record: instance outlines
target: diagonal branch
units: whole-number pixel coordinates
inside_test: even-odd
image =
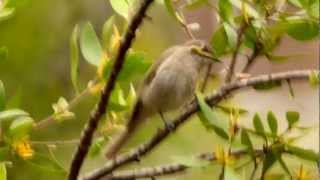
[[[187,169],[191,167],[186,165],[177,163],[172,163],[174,164],[159,165],[161,166],[143,168],[131,170],[125,170],[117,172],[115,172],[110,175],[106,176],[101,179],[105,180],[123,180],[152,177],[161,176],[172,174],[185,171]],[[206,161],[213,161],[217,160],[216,156],[212,153],[203,153],[198,156],[199,159]],[[232,152],[231,151],[231,155],[236,158],[247,154],[248,152],[245,150],[241,150]],[[258,157],[263,155],[263,151],[261,150],[256,150],[255,153]]]
[[[213,93],[206,98],[207,103],[211,106],[218,104],[220,101],[235,91],[261,83],[273,81],[278,81],[291,79],[292,80],[297,80],[301,79],[304,80],[308,80],[309,75],[314,71],[311,70],[297,70],[293,71],[263,75],[261,75],[238,81],[225,85],[219,90],[217,92]],[[93,171],[83,178],[86,180],[91,180],[98,179],[110,173],[114,170],[128,163],[139,160],[140,157],[148,153],[165,139],[169,135],[171,131],[167,129],[159,129],[155,135],[146,143],[139,146],[128,153],[118,156],[113,160],[108,162],[102,167]],[[192,115],[199,110],[199,105],[195,102],[193,102],[176,118],[172,121],[173,127],[172,125],[173,130],[177,129],[181,125]],[[320,73],[316,69],[315,72]]]
[[[101,93],[100,99],[97,106],[92,112],[88,122],[83,130],[81,137],[80,142],[74,155],[70,168],[68,179],[71,180],[76,180],[79,174],[80,169],[87,154],[89,148],[92,142],[92,138],[95,131],[97,127],[98,123],[101,118],[105,113],[109,98],[113,89],[118,75],[122,67],[124,62],[124,58],[127,51],[131,46],[132,42],[135,37],[135,33],[136,29],[140,26],[147,10],[153,1],[154,0],[143,0],[139,9],[132,19],[121,43],[112,69],[111,74],[106,85]]]

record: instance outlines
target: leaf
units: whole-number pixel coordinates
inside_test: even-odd
[[[102,33],[103,42],[105,49],[110,49],[111,38],[113,34],[113,26],[115,22],[115,18],[116,17],[112,16],[104,23]]]
[[[240,114],[240,115],[248,113],[248,111],[246,109],[240,108],[231,107],[219,105],[220,106],[215,106],[224,112],[228,114],[236,112]]]
[[[79,62],[79,50],[78,43],[79,31],[79,27],[80,26],[76,25],[73,30],[70,41],[70,64],[71,80],[74,88],[77,94],[78,92],[79,94],[78,80]]]
[[[1,111],[5,109],[6,103],[6,95],[4,86],[1,80],[0,81],[0,114],[1,112]]]
[[[233,24],[234,15],[233,14],[233,9],[232,5],[229,0],[220,0],[218,3],[220,16],[223,20],[229,23]]]
[[[230,0],[231,3],[240,10],[243,11],[241,10],[245,9],[247,14],[251,17],[258,19],[259,17],[259,13],[247,3],[244,2],[240,0]]]
[[[288,167],[286,163],[282,158],[280,154],[277,158],[277,159],[281,166],[284,171],[291,177],[292,177],[292,176]]]
[[[52,159],[44,155],[43,155],[36,153],[35,153],[32,158],[32,159],[25,161],[29,164],[38,169],[47,171],[51,173],[55,173],[64,174],[68,173],[66,171],[59,163]]]
[[[228,40],[227,36],[223,27],[219,27],[214,33],[212,37],[211,38],[210,42],[213,49],[214,54],[212,54],[216,57],[219,57],[225,53],[228,46]]]
[[[4,162],[3,162],[1,163],[0,164],[0,180],[7,180],[7,175],[6,166]]]
[[[291,19],[287,20],[287,26],[286,31],[288,35],[297,40],[302,41],[310,40],[317,37],[319,34],[320,30],[317,22],[311,20],[305,19]]]
[[[0,159],[1,163],[3,161],[8,161],[10,157],[10,151],[11,153],[10,148],[10,147],[8,144],[7,146],[1,147],[0,150]]]
[[[223,26],[225,30],[227,36],[228,42],[229,47],[233,50],[235,49],[237,42],[237,35],[238,37],[237,33],[234,28],[230,25],[226,23],[224,23]]]
[[[316,71],[312,71],[310,75],[309,76],[309,82],[311,85],[312,86],[316,86],[320,84],[320,74]]]
[[[19,117],[15,119],[10,126],[9,131],[10,136],[14,139],[18,139],[28,136],[30,132],[34,126],[34,120],[30,117]]]
[[[5,60],[7,59],[8,53],[8,49],[5,47],[0,47],[0,61]]]
[[[244,129],[242,129],[241,134],[241,143],[246,146],[247,146],[250,151],[253,150],[253,145],[249,137],[248,132]]]
[[[89,152],[90,153],[88,153],[91,158],[93,158],[100,154],[104,147],[108,141],[108,139],[103,137],[100,137],[98,138],[94,141],[90,147]]]
[[[180,16],[178,12],[176,12],[173,4],[172,0],[164,0],[165,5],[167,10],[171,16],[175,18],[175,20],[176,20],[180,23],[184,23],[184,21],[182,17]]]
[[[209,165],[209,162],[207,161],[205,161],[197,157],[191,156],[186,156],[188,157],[182,156],[175,156],[173,157],[172,158],[174,163],[181,164],[187,167],[203,167]]]
[[[22,92],[23,92],[21,88],[18,88],[14,94],[14,95],[11,96],[8,100],[6,104],[6,108],[9,109],[15,109],[20,107],[21,103],[22,96]]]
[[[300,116],[299,112],[293,111],[287,111],[286,113],[286,117],[288,124],[288,128],[291,129],[299,120]]]
[[[253,121],[254,127],[257,133],[258,132],[260,134],[265,134],[265,132],[260,116],[256,113],[254,116]]]
[[[208,129],[212,129],[214,130],[216,134],[225,139],[229,139],[229,137],[226,129],[228,128],[227,122],[223,121],[218,119],[217,116],[213,110],[211,110],[211,106],[210,108],[205,101],[203,96],[201,93],[197,93],[197,98],[200,108],[201,112],[199,117],[204,126]]]
[[[0,22],[8,19],[12,16],[13,16],[15,12],[15,8],[5,8],[1,10],[0,11]]]
[[[109,104],[109,108],[114,111],[121,111],[126,110],[128,106],[126,100],[125,100],[123,91],[120,86],[121,85],[117,84],[116,85],[113,91],[112,92]]]
[[[20,109],[11,109],[7,110],[0,112],[0,121],[7,120],[7,119],[11,119],[25,116],[29,116],[30,115],[26,112]]]
[[[277,87],[281,86],[281,81],[268,81],[270,82],[265,82],[256,84],[252,87],[256,90],[269,90],[274,88]]]
[[[320,154],[318,154],[312,150],[306,149],[301,148],[299,147],[288,145],[286,146],[288,153],[289,153],[294,155],[300,158],[311,161],[316,161],[320,160],[319,155]]]
[[[81,51],[86,61],[91,64],[97,67],[100,65],[100,62],[102,58],[102,54],[103,54],[102,48],[91,23],[88,22],[82,27],[80,39],[80,43]]]
[[[225,180],[240,180],[243,179],[239,176],[235,170],[228,166],[225,166],[224,177]]]
[[[267,118],[268,124],[272,134],[276,137],[278,129],[277,119],[276,118],[273,112],[271,111],[270,110],[267,114]]]
[[[268,152],[265,156],[263,160],[262,176],[263,177],[264,177],[267,171],[273,166],[277,159],[276,158],[275,154],[271,152]]]
[[[208,0],[191,0],[187,1],[187,3],[186,8],[191,9],[193,9],[201,7],[208,4]]]
[[[110,4],[114,11],[123,17],[127,20],[129,19],[129,5],[127,0],[110,0]]]

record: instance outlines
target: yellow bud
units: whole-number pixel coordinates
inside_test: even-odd
[[[113,34],[111,39],[110,48],[111,53],[114,54],[118,49],[120,45],[121,39],[121,37],[118,29],[116,25],[113,25]]]
[[[27,140],[29,139],[24,139],[16,141],[15,141],[12,145],[13,148],[16,153],[22,158],[26,160],[26,159],[30,159],[33,155],[34,153],[33,149],[32,149],[29,141]]]
[[[102,82],[95,84],[94,84],[91,82],[88,83],[89,92],[94,95],[100,93],[104,86],[104,83]]]

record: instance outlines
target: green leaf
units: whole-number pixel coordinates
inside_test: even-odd
[[[244,45],[249,48],[254,49],[256,42],[257,44],[258,39],[255,27],[251,25],[247,25],[249,26],[245,29],[244,36]]]
[[[109,49],[110,48],[111,38],[113,34],[113,27],[115,22],[115,18],[116,17],[112,16],[104,23],[102,33],[103,42],[105,49]]]
[[[209,162],[207,161],[201,160],[200,158],[192,156],[186,156],[188,157],[182,156],[175,156],[173,157],[172,158],[174,163],[181,164],[188,167],[203,167],[209,165]]]
[[[234,15],[233,14],[233,9],[232,5],[229,0],[220,0],[218,3],[219,8],[219,12],[222,19],[227,22],[233,24]]]
[[[299,0],[287,0],[293,5],[301,8],[302,6],[302,5]]]
[[[108,139],[103,137],[100,137],[96,139],[90,147],[89,151],[88,155],[89,153],[89,157],[93,158],[100,154],[108,141]]]
[[[7,120],[7,119],[11,119],[25,116],[29,116],[30,115],[26,112],[20,109],[11,109],[7,110],[0,112],[0,121]]]
[[[262,176],[262,177],[264,177],[267,171],[273,166],[277,159],[275,154],[271,152],[268,152],[265,156],[263,160]],[[261,178],[263,179],[265,178],[263,178]]]
[[[211,45],[213,49],[214,55],[216,57],[218,57],[224,54],[225,53],[228,46],[228,40],[227,36],[223,27],[219,27],[214,33],[210,41]]]
[[[312,150],[306,149],[301,148],[299,147],[288,145],[286,146],[288,153],[289,153],[294,155],[300,158],[307,160],[314,161],[318,161],[320,160],[319,155],[320,154],[318,154]]]
[[[299,112],[293,111],[290,111],[286,112],[286,117],[288,124],[288,128],[291,129],[299,120],[300,116]]]
[[[290,19],[285,23],[287,23],[287,27],[286,31],[288,35],[297,40],[302,41],[310,40],[315,38],[319,36],[319,33],[320,31],[318,23],[314,21],[306,19]]]
[[[8,55],[8,49],[5,47],[0,47],[0,61],[5,60],[7,59]]]
[[[286,176],[284,174],[276,173],[271,173],[273,174],[270,173],[265,176],[265,180],[286,180]]]
[[[307,9],[308,14],[312,17],[319,19],[319,13],[320,9],[319,11],[320,6],[319,4],[319,0],[316,0],[313,4],[312,2],[312,6],[311,4]]]
[[[79,49],[78,45],[79,29],[78,25],[76,25],[72,33],[70,41],[70,64],[71,80],[74,88],[77,93],[79,93],[78,80],[79,62]]]
[[[117,84],[116,85],[113,91],[112,92],[109,104],[109,108],[112,110],[117,111],[121,111],[126,110],[128,106],[126,100],[125,100],[123,91],[120,86],[121,85]]]
[[[282,158],[281,155],[278,155],[277,159],[281,166],[284,171],[291,177],[292,176],[288,167],[286,163]]]
[[[43,155],[36,153],[35,153],[31,159],[26,161],[29,164],[38,169],[50,172],[50,173],[54,173],[65,174],[67,173],[65,169],[56,161],[44,155]]]
[[[200,108],[201,111],[199,117],[204,126],[208,129],[213,129],[217,135],[218,135],[224,139],[229,139],[228,132],[227,130],[228,126],[227,122],[223,121],[224,120],[219,120],[217,116],[210,106],[208,106],[204,99],[203,95],[201,93],[197,93],[197,98]]]
[[[93,65],[98,67],[102,58],[103,51],[99,41],[97,37],[93,27],[91,24],[92,23],[87,22],[82,28],[81,36],[80,39],[80,43],[81,51],[86,61]]]
[[[1,163],[0,164],[0,180],[7,180],[7,175],[6,166],[4,162],[3,162]]]
[[[260,116],[256,113],[254,116],[253,121],[254,127],[256,131],[257,132],[261,134],[265,134],[265,132]]]
[[[281,85],[281,81],[268,81],[270,82],[265,82],[256,84],[252,87],[256,90],[260,90],[258,91],[263,90],[270,90],[276,87],[280,87]]]
[[[5,8],[1,10],[0,11],[0,22],[8,19],[12,16],[13,16],[15,12],[15,8]]]
[[[187,3],[186,8],[191,9],[193,9],[201,7],[208,4],[208,0],[188,0]]]
[[[6,95],[4,86],[1,80],[0,81],[0,114],[1,112],[1,111],[5,109],[6,103]]]
[[[275,136],[277,135],[278,127],[277,120],[273,112],[271,111],[270,110],[267,114],[267,118],[268,124],[272,134]]]
[[[110,0],[111,7],[112,7],[115,12],[122,16],[127,20],[129,19],[129,7],[128,0]]]
[[[228,166],[225,166],[224,177],[225,180],[239,180],[243,179],[239,176],[235,170]]]
[[[230,0],[231,3],[240,10],[243,11],[241,10],[245,9],[247,14],[251,17],[258,19],[259,17],[259,13],[247,3],[241,0]]]
[[[241,134],[241,143],[246,146],[251,150],[253,150],[253,145],[251,141],[247,131],[244,129],[242,129]]]
[[[310,75],[309,76],[309,82],[311,85],[312,86],[316,86],[320,84],[320,74],[316,71],[312,71]]]
[[[220,106],[215,106],[224,112],[228,114],[232,113],[236,113],[235,112],[240,114],[240,115],[248,113],[249,112],[245,109],[241,108],[231,107],[219,105]]]
[[[6,161],[8,161],[10,157],[11,149],[10,151],[10,147],[8,144],[7,146],[1,147],[0,150],[0,160],[1,162]]]
[[[14,95],[11,96],[8,100],[6,104],[6,108],[9,109],[14,109],[19,108],[21,104],[22,94],[23,90],[22,92],[22,88],[18,88],[14,94]]]
[[[223,26],[225,30],[227,36],[228,42],[229,47],[233,50],[235,49],[237,42],[237,36],[238,36],[236,31],[235,30],[230,24],[224,23]]]
[[[176,14],[172,0],[164,0],[165,5],[167,9],[167,10],[171,16],[176,18]]]
[[[10,126],[9,131],[10,136],[15,139],[19,139],[28,136],[30,132],[34,126],[34,120],[30,117],[19,117],[15,119]]]

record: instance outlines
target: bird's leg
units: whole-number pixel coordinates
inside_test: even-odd
[[[168,122],[164,116],[164,115],[160,110],[159,112],[160,116],[164,124],[165,128],[171,131],[175,130],[174,129],[174,124],[172,122]]]

